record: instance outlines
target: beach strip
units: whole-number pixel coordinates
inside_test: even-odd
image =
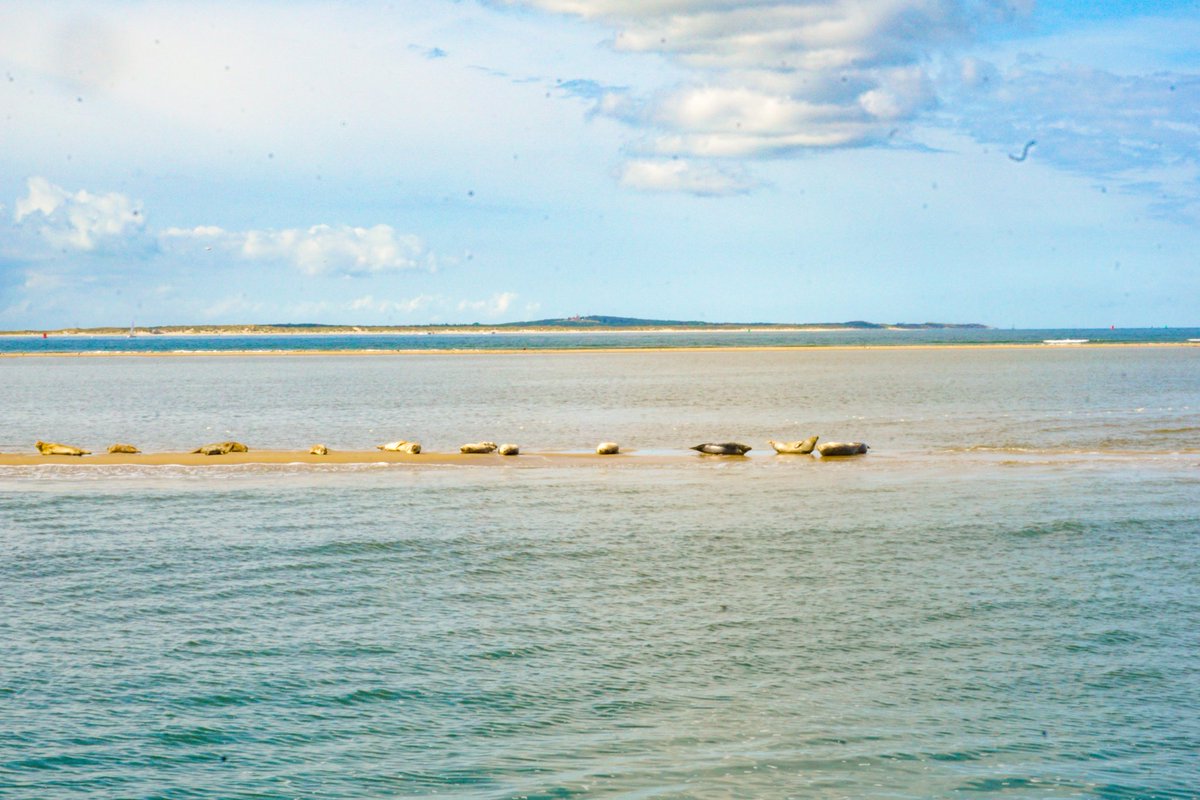
[[[425,452],[415,455],[373,449],[369,450],[332,450],[326,455],[313,455],[306,451],[262,450],[211,456],[188,452],[161,452],[130,454],[112,454],[100,453],[83,456],[47,456],[36,453],[0,453],[0,466],[37,466],[41,465],[96,466],[208,466],[301,464],[312,465],[347,465],[394,464],[415,466],[452,465],[523,467],[589,465],[601,463],[627,463],[634,460],[639,464],[664,464],[691,461],[701,457],[694,454],[600,455],[593,453],[523,453],[514,457],[495,454],[474,454]]]

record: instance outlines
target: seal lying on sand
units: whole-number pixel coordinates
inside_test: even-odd
[[[464,444],[460,448],[460,452],[466,454],[482,454],[491,453],[497,450],[498,446],[496,443],[488,441]]]
[[[206,444],[190,452],[209,456],[216,455],[222,455],[234,452],[248,452],[248,448],[245,444],[234,441],[226,441],[226,442]]]
[[[419,454],[421,451],[421,444],[414,442],[409,442],[405,440],[400,440],[376,446],[376,448],[384,451],[397,452],[405,454]]]
[[[869,447],[865,443],[857,442],[828,442],[818,446],[817,450],[823,457],[832,456],[849,456],[863,454],[867,453]]]
[[[498,453],[503,456],[514,456],[519,454],[519,447],[515,444],[507,443],[505,444],[501,444],[497,449]]]
[[[612,442],[601,442],[596,449],[596,453],[601,455],[610,454],[619,454],[619,447],[618,443]]]
[[[308,453],[312,455],[319,455],[321,456],[328,455],[328,448],[323,444],[316,444],[311,447]]]
[[[722,443],[705,443],[689,448],[705,454],[720,455],[735,455],[740,456],[751,450],[751,446],[735,442],[726,442]]]
[[[108,454],[137,454],[141,452],[135,445],[123,443],[116,443],[109,446],[107,450]]]
[[[39,440],[34,444],[42,455],[56,455],[79,456],[90,454],[91,452],[72,446],[59,443],[49,442]]]
[[[819,437],[814,435],[805,440],[792,442],[778,442],[770,439],[768,442],[778,454],[811,454]]]

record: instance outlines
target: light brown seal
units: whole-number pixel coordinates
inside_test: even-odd
[[[835,456],[833,457],[858,455],[867,453],[869,447],[865,443],[859,442],[828,442],[818,446],[817,449],[821,456],[826,457]]]
[[[76,447],[59,443],[39,441],[35,442],[35,446],[42,455],[55,455],[80,456],[91,454],[91,451],[84,450]]]
[[[519,447],[515,444],[507,443],[505,444],[501,444],[497,449],[498,453],[503,456],[514,456],[519,454]]]
[[[227,442],[214,443],[203,445],[190,452],[209,456],[216,455],[222,455],[234,452],[248,452],[248,448],[245,444],[234,441],[225,441]]]
[[[141,452],[135,445],[124,443],[114,443],[108,447],[107,452],[110,454],[137,454]]]
[[[466,454],[482,454],[491,453],[497,450],[498,444],[488,441],[470,443],[462,445],[459,452]]]
[[[619,445],[615,442],[601,442],[596,449],[596,453],[602,455],[615,454],[619,454]]]
[[[323,444],[316,444],[311,447],[308,453],[312,455],[319,455],[321,456],[328,455],[329,451],[327,447]]]
[[[778,454],[811,454],[815,447],[819,437],[814,435],[802,441],[788,442],[778,442],[770,439],[768,442]]]

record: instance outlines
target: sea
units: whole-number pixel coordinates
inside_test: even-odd
[[[256,448],[368,450],[381,441],[412,439],[437,452],[481,439],[519,443],[523,452],[589,453],[603,439],[619,442],[630,458],[541,461],[521,455],[498,466],[397,464],[158,467],[76,465],[0,466],[0,797],[9,798],[972,798],[1200,798],[1200,347],[862,347],[835,337],[777,342],[762,334],[705,334],[652,335],[531,336],[425,337],[454,352],[342,336],[363,355],[316,337],[111,338],[105,357],[0,357],[0,452],[31,453],[38,438],[100,449],[117,440],[167,452],[232,438]],[[775,455],[766,441],[804,439],[867,441],[868,455],[841,459]],[[904,342],[979,335],[1098,339],[1103,332],[917,332]],[[746,459],[699,456],[689,445],[731,439],[754,447]],[[0,340],[3,349],[36,348],[53,339]]]

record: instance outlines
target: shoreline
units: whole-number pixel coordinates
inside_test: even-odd
[[[1062,344],[1039,342],[922,343],[918,344],[845,344],[717,346],[564,348],[438,348],[385,350],[381,349],[247,350],[187,350],[151,351],[113,350],[109,351],[9,352],[0,353],[0,359],[35,358],[125,358],[222,357],[369,356],[504,355],[577,354],[721,352],[852,351],[968,350],[1025,349],[1054,351],[1101,348],[1177,348],[1200,347],[1200,342],[1093,342]]]

